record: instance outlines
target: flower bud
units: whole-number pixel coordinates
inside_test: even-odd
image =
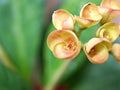
[[[79,16],[75,16],[75,20],[76,20],[79,26],[79,27],[85,29],[83,28],[87,28],[96,24],[97,23],[99,22],[97,21],[98,22],[88,19],[80,18]]]
[[[111,51],[111,53],[120,64],[120,44],[113,44]]]
[[[101,21],[102,23],[109,22],[113,20],[119,16],[120,14],[120,2],[119,4],[118,0],[102,0],[101,4],[98,8],[99,11],[102,16],[103,17]]]
[[[56,29],[60,30],[65,29],[73,30],[74,28],[74,24],[75,22],[73,18],[72,13],[71,15],[68,11],[61,9],[54,11],[53,15],[52,16],[52,21]]]
[[[105,38],[112,42],[116,40],[118,38],[119,34],[119,25],[115,23],[110,22],[108,23],[107,23],[103,25],[97,30],[96,35],[96,36],[101,38]]]
[[[92,3],[87,3],[89,4],[84,5],[82,9],[81,8],[80,17],[76,16],[75,17],[76,22],[77,21],[79,26],[82,28],[86,28],[94,25],[98,23],[99,23],[99,22],[102,18],[102,17],[99,13],[98,9],[96,5]]]
[[[87,3],[89,4],[84,5],[82,9],[81,8],[80,17],[83,18],[93,20],[98,21],[102,18],[100,14],[99,13],[98,9],[96,5],[92,3]]]
[[[117,0],[102,0],[101,5],[102,7],[106,7],[114,9],[120,9],[120,2]]]
[[[101,15],[102,15],[102,19],[101,22],[104,23],[106,22],[110,22],[116,18],[120,15],[120,10],[117,10],[109,8],[99,6],[98,9]]]
[[[76,57],[79,53],[81,48],[81,44],[74,32],[73,32],[69,30],[56,30],[52,32],[51,32],[48,37],[47,42],[48,46],[53,53],[55,57],[56,57],[60,59],[66,59],[71,60]]]
[[[101,64],[105,62],[106,61],[107,61],[109,55],[108,51],[111,49],[112,45],[107,39],[103,38],[93,38],[87,42],[84,46],[84,48],[83,48],[85,53],[89,60],[91,62],[95,64]]]

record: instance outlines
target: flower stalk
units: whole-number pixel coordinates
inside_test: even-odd
[[[51,79],[49,83],[48,81],[48,83],[45,87],[44,90],[54,90],[55,89],[57,85],[59,80],[60,80],[64,73],[65,72],[72,61],[71,60],[67,60],[66,62],[62,64],[60,68],[56,71],[54,76],[52,77],[55,77]]]

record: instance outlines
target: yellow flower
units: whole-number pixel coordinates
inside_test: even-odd
[[[101,22],[103,23],[108,22],[113,20],[120,15],[120,4],[118,0],[102,0],[101,4],[102,5],[98,6],[98,9],[103,18],[102,18]]]
[[[74,32],[73,32],[69,30],[56,30],[52,32],[51,32],[48,37],[47,42],[48,46],[53,53],[55,57],[59,58],[60,59],[72,60],[73,59],[79,54],[81,47],[81,43],[78,39]]]
[[[67,29],[72,30],[74,29],[74,26],[75,22],[73,17],[72,14],[71,15],[68,11],[61,9],[54,11],[53,15],[52,16],[52,20],[53,24],[57,30]]]
[[[113,44],[111,51],[111,53],[120,64],[120,44]]]
[[[101,4],[102,5],[100,6],[107,7],[114,9],[120,9],[120,2],[117,0],[102,0]]]
[[[77,21],[79,26],[81,27],[79,28],[87,28],[96,24],[100,22],[99,21],[103,18],[102,17],[99,13],[98,9],[96,5],[92,3],[87,3],[89,4],[84,5],[80,12],[80,16],[75,16],[75,20]]]
[[[91,62],[95,64],[101,64],[105,62],[106,61],[107,61],[109,54],[108,50],[109,51],[111,49],[112,45],[107,39],[103,38],[93,38],[91,39],[85,44],[83,48],[85,53],[89,60]]]
[[[116,40],[118,38],[119,34],[119,25],[115,23],[110,22],[108,23],[107,23],[103,25],[100,27],[99,28],[96,33],[96,36],[101,38],[105,38],[112,42]]]

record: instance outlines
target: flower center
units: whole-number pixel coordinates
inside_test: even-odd
[[[96,53],[96,48],[94,47],[90,50],[89,54],[92,58]]]
[[[112,38],[111,37],[109,33],[108,32],[104,32],[103,34],[103,38],[104,37],[111,41]]]
[[[70,42],[72,43],[67,43],[67,44],[64,48],[69,51],[74,51],[76,48],[76,46],[74,42]]]

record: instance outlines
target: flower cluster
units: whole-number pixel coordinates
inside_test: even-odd
[[[114,19],[120,15],[120,2],[117,0],[102,0],[101,4],[100,6],[96,6],[96,5],[90,2],[84,5],[81,10],[79,16],[75,15],[74,16],[69,12],[65,10],[61,9],[55,11],[52,16],[52,21],[54,26],[57,29],[50,33],[47,39],[47,42],[48,46],[53,53],[55,57],[59,58],[60,59],[72,60],[73,59],[78,55],[81,50],[82,47],[84,51],[90,62],[94,63],[95,64],[100,64],[105,62],[108,58],[110,53],[115,57],[118,62],[120,62],[120,45],[119,43],[113,44],[113,43],[120,35],[120,24],[112,22]],[[84,44],[82,43],[78,37],[80,36],[80,33],[78,33],[94,25],[99,24],[97,23],[101,23],[101,25],[95,33],[96,33],[96,35],[95,37],[90,39],[89,41]],[[78,32],[76,32],[75,27],[76,24],[78,24],[79,28],[80,28]]]

